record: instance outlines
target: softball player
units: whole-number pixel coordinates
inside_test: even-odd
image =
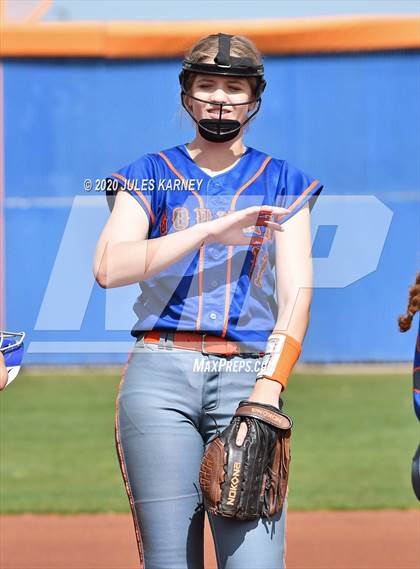
[[[194,44],[184,61],[180,77],[182,105],[197,126],[194,141],[144,156],[109,176],[107,197],[112,212],[98,241],[93,268],[97,282],[105,289],[139,282],[141,293],[134,306],[137,319],[131,334],[137,339],[124,370],[117,397],[115,433],[119,460],[132,512],[141,564],[145,569],[203,569],[204,512],[198,477],[203,452],[211,440],[229,424],[240,399],[282,406],[280,395],[298,358],[309,320],[312,276],[309,201],[320,193],[322,184],[289,163],[243,144],[243,127],[258,113],[265,84],[261,57],[253,43],[244,37],[215,33]],[[284,566],[286,507],[269,524],[264,520],[242,522],[219,516],[209,516],[219,569],[279,569]],[[241,446],[246,434],[246,422],[241,423],[236,442]]]
[[[418,273],[415,284],[410,288],[408,304],[406,314],[399,317],[398,321],[400,332],[407,332],[411,327],[413,318],[420,309],[420,273]],[[413,384],[412,389],[414,410],[418,420],[420,421],[420,319],[419,322],[414,355],[413,370]],[[413,490],[418,500],[420,501],[420,445],[419,443],[412,460],[411,475],[411,479]]]
[[[15,333],[0,330],[0,391],[6,388],[17,376],[20,370],[24,349],[24,344],[25,332],[19,332]]]

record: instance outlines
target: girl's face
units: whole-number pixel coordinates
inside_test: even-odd
[[[253,99],[254,97],[249,80],[243,77],[223,76],[201,74],[197,74],[194,78],[190,91],[191,95],[207,102],[201,102],[191,98],[186,97],[186,103],[197,121],[204,119],[218,119],[220,115],[220,106],[216,104],[225,103],[227,106],[222,107],[222,119],[238,120],[241,123],[245,121],[249,112],[254,109],[255,103],[241,105],[237,106],[229,106],[229,104],[242,103]]]

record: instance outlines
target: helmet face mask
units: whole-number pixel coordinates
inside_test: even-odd
[[[181,95],[181,104],[197,125],[200,135],[205,139],[212,142],[226,142],[235,138],[243,127],[254,117],[259,110],[261,103],[261,96],[266,84],[263,78],[263,65],[257,65],[248,58],[235,57],[230,55],[230,41],[231,35],[219,34],[219,51],[214,59],[214,63],[194,63],[186,59],[183,63],[179,79],[182,88]],[[197,74],[241,78],[256,78],[255,94],[253,99],[238,103],[222,103],[201,99],[192,95],[187,87],[187,80],[191,73]],[[218,118],[197,120],[184,100],[188,98],[207,104],[219,109]],[[255,103],[256,107],[243,123],[236,120],[222,118],[224,107],[236,107]]]
[[[0,351],[4,357],[4,361],[8,374],[8,379],[6,386],[12,381],[13,381],[18,374],[19,373],[23,357],[24,349],[24,344],[25,332],[12,332],[0,331]]]
[[[236,137],[239,133],[242,127],[246,125],[258,112],[261,104],[261,98],[238,103],[219,103],[202,99],[182,91],[181,96],[181,101],[184,108],[198,126],[199,133],[205,139],[212,142],[226,142]],[[197,120],[185,102],[185,97],[204,103],[209,104],[218,109],[219,117],[212,119],[203,119]],[[237,120],[229,119],[222,119],[224,107],[237,107],[251,104],[256,102],[256,107],[252,114],[248,116],[246,120],[241,123]]]

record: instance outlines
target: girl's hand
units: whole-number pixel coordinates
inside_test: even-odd
[[[248,401],[254,401],[272,405],[279,409],[279,401],[282,385],[275,381],[263,378],[257,381],[253,390],[248,398]],[[241,446],[246,436],[247,430],[247,425],[245,421],[242,421],[237,435],[236,442],[237,446]]]
[[[206,222],[208,230],[208,235],[203,244],[216,243],[220,243],[226,245],[246,245],[261,244],[264,239],[260,236],[244,236],[244,229],[254,226],[260,226],[271,227],[276,231],[284,231],[282,227],[273,221],[273,218],[279,220],[289,213],[288,209],[275,206],[265,205],[260,206],[252,206],[245,209],[233,212],[214,220]]]

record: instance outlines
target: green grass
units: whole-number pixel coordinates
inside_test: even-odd
[[[410,375],[386,375],[295,376],[287,393],[286,408],[295,421],[292,445],[292,460],[289,501],[290,508],[303,510],[324,509],[342,510],[359,509],[408,508],[419,507],[411,487],[411,462],[419,440],[419,424],[413,410],[411,390],[413,381]]]
[[[10,387],[0,394],[1,416],[0,477],[0,509],[2,513],[39,512],[52,512],[73,513],[80,512],[129,511],[127,499],[119,468],[114,439],[115,398],[119,381],[118,376],[89,374],[71,375],[64,372],[46,376],[21,374]]]
[[[418,443],[419,425],[412,408],[410,375],[296,375],[292,379],[285,397],[285,410],[294,420],[289,501],[289,508],[303,510],[326,509],[351,509],[414,508],[419,505],[412,491],[410,482],[411,460]],[[89,373],[71,374],[64,371],[45,375],[29,375],[24,373],[0,395],[0,513],[45,512],[73,513],[86,512],[130,512],[115,450],[114,435],[115,401],[119,380],[118,375]]]

